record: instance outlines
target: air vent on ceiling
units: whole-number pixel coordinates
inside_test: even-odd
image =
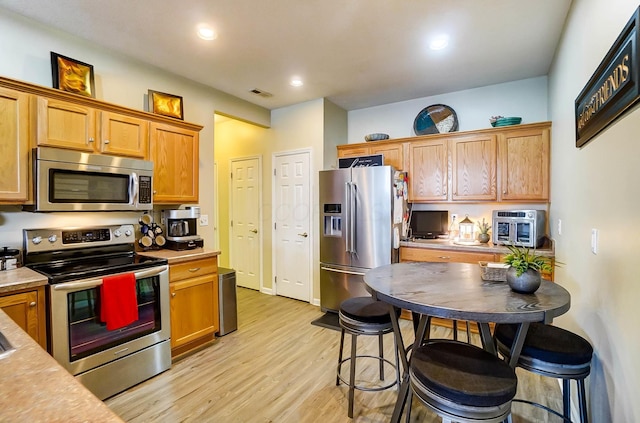
[[[268,92],[257,89],[252,89],[250,92],[259,96],[266,98],[272,97],[274,95]]]

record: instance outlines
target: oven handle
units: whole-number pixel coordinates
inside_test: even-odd
[[[83,281],[75,282],[70,282],[58,284],[53,285],[52,288],[57,291],[72,291],[84,289],[89,289],[97,287],[102,285],[102,279],[97,278]],[[167,269],[167,266],[161,266],[134,273],[136,280],[149,277],[153,277],[158,275]]]

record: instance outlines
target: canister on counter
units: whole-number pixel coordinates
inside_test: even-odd
[[[20,250],[16,249],[11,249],[8,247],[3,247],[0,251],[0,271],[15,269],[21,267]]]

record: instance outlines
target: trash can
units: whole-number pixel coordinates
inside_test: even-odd
[[[218,270],[219,298],[218,302],[219,314],[219,321],[220,327],[217,336],[223,336],[237,329],[237,308],[236,285],[236,277],[235,270],[226,268],[219,267]]]

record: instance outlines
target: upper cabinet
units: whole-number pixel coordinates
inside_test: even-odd
[[[165,124],[152,123],[150,129],[150,158],[154,163],[154,188],[153,203],[170,204],[197,203],[199,196],[199,177],[199,132]]]
[[[29,190],[29,94],[14,90],[0,87],[0,203],[23,203],[28,200]]]
[[[144,159],[148,158],[148,132],[149,124],[146,120],[117,113],[98,110],[92,107],[48,98],[37,96],[36,143],[39,146],[57,147],[95,153],[131,157]]]
[[[344,157],[382,153],[386,164],[391,160],[398,169],[407,169],[409,184],[409,202],[549,202],[550,122],[545,122],[497,128],[414,137],[381,142],[373,142],[338,146],[338,157]]]
[[[500,186],[499,197],[501,201],[549,201],[549,177],[550,155],[550,126],[543,126],[529,129],[520,129],[514,128],[499,135]]]
[[[409,201],[421,202],[444,201],[448,199],[448,185],[447,170],[448,144],[446,138],[439,139],[418,141],[410,143],[409,148],[409,191],[408,193]]]
[[[338,146],[338,158],[354,157],[381,154],[383,155],[383,161],[384,165],[391,165],[397,170],[405,170],[404,157],[404,143],[376,143],[372,145],[355,144],[351,145],[342,145]]]
[[[476,135],[449,139],[452,162],[452,192],[451,199],[455,201],[493,201],[497,200],[496,189],[496,163],[497,147],[496,136],[492,134]]]

